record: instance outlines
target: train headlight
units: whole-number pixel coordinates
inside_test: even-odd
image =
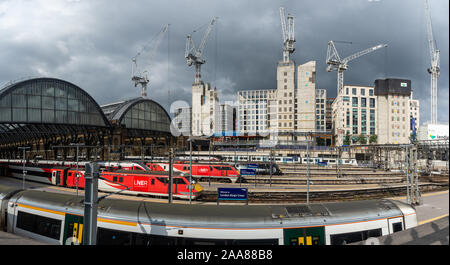
[[[197,192],[201,192],[203,189],[203,188],[200,184],[196,184],[195,183],[194,188]]]

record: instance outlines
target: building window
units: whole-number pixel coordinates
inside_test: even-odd
[[[361,107],[366,107],[366,98],[361,98]]]
[[[361,95],[364,96],[365,96],[365,89],[363,88],[361,88]]]
[[[352,95],[356,95],[357,93],[357,89],[356,88],[352,88]]]
[[[373,96],[373,89],[369,89],[369,96]]]
[[[370,106],[369,104],[370,108],[375,108],[375,98],[370,98]]]
[[[352,105],[353,107],[357,107],[358,105],[358,98],[357,97],[353,97],[352,100]]]

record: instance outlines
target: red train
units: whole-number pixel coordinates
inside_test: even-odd
[[[198,163],[192,163],[192,176],[199,180],[208,180],[209,177],[216,180],[225,180],[230,181],[234,184],[240,177],[240,173],[233,166],[225,164],[211,164],[213,165]],[[169,163],[165,162],[152,162],[154,163],[147,162],[146,165],[148,167],[153,171],[169,171]],[[182,172],[190,175],[190,166],[189,162],[175,162],[173,165],[174,172]]]
[[[113,192],[124,190],[122,193],[148,195],[161,197],[167,197],[169,181],[167,173],[150,171],[146,166],[139,163],[131,162],[116,162],[112,163],[99,163],[101,167],[101,176],[107,180],[99,180],[98,188],[100,191]],[[60,186],[73,188],[77,186],[76,168],[64,166],[56,166],[51,163],[26,163],[25,167],[18,161],[0,161],[0,165],[5,168],[8,176],[21,179],[23,178],[23,170],[26,171],[25,180],[32,181]],[[202,189],[201,184],[189,185],[189,179],[178,173],[174,172],[173,183],[172,189],[174,198],[178,198],[189,199],[189,186],[191,189],[191,198],[194,199],[200,195]],[[84,188],[84,165],[79,165],[78,174],[78,188]],[[129,187],[131,188],[125,191]]]
[[[122,190],[122,193],[137,195],[147,195],[168,197],[169,179],[167,173],[146,171],[118,170],[105,170],[101,172],[101,177],[107,180],[99,179],[98,188],[100,191],[115,192]],[[61,167],[59,168],[51,169],[52,175],[51,181],[53,185],[75,188],[77,186],[76,169]],[[172,193],[174,198],[189,199],[189,181],[185,176],[175,173],[174,172],[173,180]],[[202,190],[202,186],[200,184],[191,185],[191,198],[193,199],[197,198]],[[84,171],[79,170],[78,187],[83,189],[85,186]]]

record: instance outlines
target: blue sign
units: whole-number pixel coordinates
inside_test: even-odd
[[[327,162],[318,162],[318,165],[321,166],[326,166],[327,164]]]
[[[248,189],[246,188],[218,188],[218,200],[247,200]]]
[[[250,169],[257,169],[258,167],[258,165],[256,164],[249,164],[246,166]]]
[[[248,168],[250,169],[241,169],[240,172],[241,175],[256,175],[256,169],[252,169]]]

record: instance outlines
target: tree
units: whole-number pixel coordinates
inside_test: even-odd
[[[343,145],[350,145],[351,141],[350,143],[350,136],[348,130],[346,135],[347,136],[345,136],[343,141]]]
[[[367,144],[367,139],[365,135],[364,134],[360,134],[358,138],[358,142],[361,144]]]
[[[377,143],[377,135],[373,134],[375,135],[371,135],[369,138],[369,142],[370,144],[373,143]]]

